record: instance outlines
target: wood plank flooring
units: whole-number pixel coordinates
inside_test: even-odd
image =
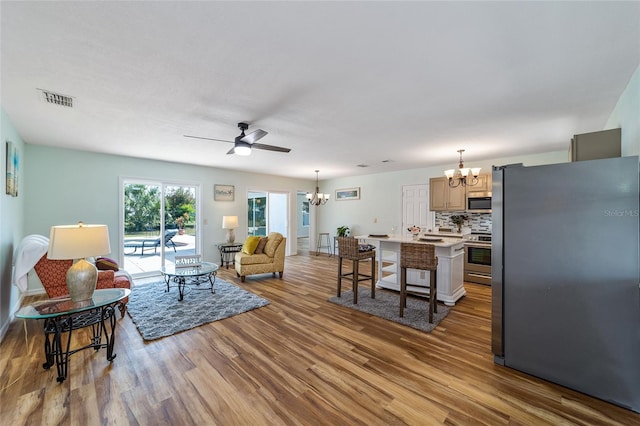
[[[156,341],[144,342],[128,314],[118,321],[115,350],[117,357],[111,365],[105,359],[106,351],[83,350],[70,357],[69,378],[62,384],[57,384],[55,369],[43,370],[43,335],[40,321],[27,321],[27,343],[22,320],[14,321],[0,347],[0,421],[6,425],[130,425],[424,425],[437,424],[460,425],[476,424],[495,425],[625,425],[640,424],[639,414],[493,363],[490,347],[490,287],[466,283],[467,294],[433,332],[428,334],[327,302],[336,290],[337,259],[312,253],[287,258],[283,280],[266,275],[249,277],[242,284],[232,269],[222,269],[218,276],[272,301],[265,307]],[[78,332],[73,339],[88,339],[88,333]]]

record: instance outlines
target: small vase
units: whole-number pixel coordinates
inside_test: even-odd
[[[412,234],[412,238],[415,242],[416,241],[419,239],[419,234]]]

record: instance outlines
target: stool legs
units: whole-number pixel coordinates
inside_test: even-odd
[[[433,316],[434,312],[437,313],[437,270],[431,270],[430,273],[429,298],[428,319],[429,323],[433,323]],[[406,307],[407,294],[406,285],[406,268],[400,268],[400,303],[399,316],[403,317],[405,307]]]
[[[318,256],[319,255],[322,248],[326,248],[327,250],[327,254],[331,257],[333,254],[332,248],[330,244],[330,237],[328,233],[319,233],[318,236],[316,251],[316,256]],[[323,242],[323,237],[326,241]]]
[[[436,271],[432,270],[430,273],[430,285],[429,304],[429,308],[428,317],[429,323],[433,323],[433,314],[436,309],[437,300],[436,289],[437,288],[436,284],[437,276]]]
[[[343,273],[342,257],[338,256],[338,270],[337,293],[337,297],[341,297],[341,282],[343,278],[347,278],[350,276],[352,283],[353,301],[354,305],[358,303],[358,291],[359,281],[371,280],[371,298],[375,300],[375,258],[371,259],[372,265],[371,276],[363,275],[361,280],[359,270],[359,260],[352,260],[352,266],[353,272],[347,273]]]
[[[339,257],[338,269],[338,273],[337,292],[337,297],[341,297],[341,283],[343,275],[342,270],[342,257]]]
[[[358,291],[359,269],[359,261],[354,259],[353,264],[352,286],[353,296],[353,303],[357,305]]]

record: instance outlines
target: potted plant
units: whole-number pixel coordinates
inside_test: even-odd
[[[461,234],[461,228],[464,222],[468,220],[468,216],[466,215],[452,215],[451,217],[451,221],[456,225],[458,229],[457,232]]]
[[[348,237],[350,234],[350,230],[348,226],[341,226],[337,228],[337,236],[340,237]]]
[[[179,235],[183,235],[184,233],[184,226],[187,219],[188,221],[189,215],[186,211],[183,215],[178,217],[175,221],[176,227],[177,225]]]

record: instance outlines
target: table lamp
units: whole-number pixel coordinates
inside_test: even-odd
[[[238,216],[223,216],[223,222],[222,229],[229,229],[226,237],[226,243],[234,243],[235,239],[234,228],[238,227]]]
[[[89,257],[108,254],[111,252],[107,225],[86,225],[79,221],[78,225],[68,225],[52,226],[50,232],[50,238],[47,258],[55,260],[67,260],[72,259],[76,260],[66,273],[66,282],[70,297],[75,302],[79,302],[91,300],[97,284],[97,267],[84,259]]]

